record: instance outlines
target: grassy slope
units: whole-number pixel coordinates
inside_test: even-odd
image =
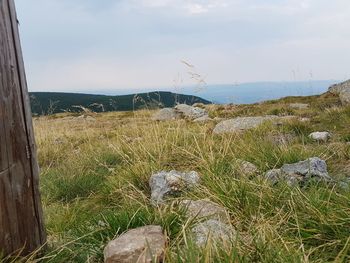
[[[239,174],[234,167],[234,160],[238,158],[254,162],[260,169],[262,174],[269,169],[315,156],[327,160],[330,174],[339,180],[350,175],[350,145],[346,143],[350,138],[350,108],[340,108],[338,99],[329,95],[319,97],[289,98],[255,105],[237,106],[211,106],[211,115],[224,117],[251,115],[292,113],[298,116],[311,117],[311,123],[291,121],[281,126],[269,124],[240,135],[214,136],[211,131],[215,124],[200,125],[182,120],[160,123],[150,121],[151,111],[138,111],[134,113],[107,113],[95,115],[96,121],[70,119],[61,114],[52,118],[42,117],[35,120],[36,136],[38,141],[40,165],[42,169],[41,180],[42,193],[47,225],[49,250],[41,261],[45,262],[102,262],[104,245],[110,240],[128,229],[149,224],[161,224],[169,237],[169,247],[166,253],[167,262],[350,262],[350,192],[331,186],[310,184],[304,189],[292,188],[285,185],[271,186],[260,177],[247,178]],[[227,208],[240,237],[234,248],[224,252],[220,248],[199,250],[193,247],[186,233],[191,224],[174,204],[159,208],[150,206],[148,180],[151,174],[158,170],[198,170],[202,176],[202,187],[196,191],[183,194],[195,199],[209,198]],[[328,130],[334,134],[330,143],[322,144],[311,142],[307,137],[310,131]],[[296,136],[295,142],[281,146],[274,145],[267,137],[272,134],[290,134]],[[290,110],[285,103],[308,101],[313,106],[307,110]]]
[[[172,92],[163,92],[153,92],[127,95],[115,96],[96,95],[86,94],[65,93],[37,92],[30,93],[32,112],[37,115],[41,115],[66,112],[78,112],[82,110],[75,106],[82,106],[95,112],[124,111],[130,111],[140,109],[149,109],[163,107],[172,107],[178,103],[184,103],[189,104],[200,103],[209,104],[210,102],[196,96],[171,93]]]

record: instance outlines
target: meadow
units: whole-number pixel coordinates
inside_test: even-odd
[[[232,118],[238,116],[252,116],[269,114],[298,116],[309,120],[292,119],[281,125],[267,123],[246,133],[218,135],[212,133],[215,123],[195,123],[184,120],[157,122],[150,120],[154,110],[141,110],[133,112],[87,113],[82,118],[77,114],[60,114],[35,118],[34,122],[41,170],[41,188],[48,239],[46,250],[38,252],[22,262],[103,262],[103,248],[109,241],[129,229],[150,224],[157,224],[162,226],[168,238],[168,245],[165,257],[165,262],[350,262],[350,190],[343,185],[312,182],[302,188],[289,186],[285,184],[272,185],[264,179],[264,173],[268,170],[316,156],[327,161],[329,174],[340,183],[350,176],[350,107],[341,107],[337,97],[327,94],[313,97],[293,97],[251,105],[206,105],[212,117]],[[203,248],[196,248],[188,233],[193,223],[176,204],[176,200],[183,198],[199,199],[208,198],[228,209],[232,224],[238,233],[236,243],[229,249],[209,244]],[[149,177],[160,170],[174,170],[183,171],[197,170],[201,176],[201,186],[180,196],[162,206],[152,206],[150,200]],[[252,162],[260,169],[256,176],[247,176],[235,166],[238,159]],[[308,136],[312,131],[329,131],[333,136],[328,143],[313,142]],[[310,103],[310,108],[298,110],[287,107],[290,102]],[[280,144],[273,138],[289,138]]]

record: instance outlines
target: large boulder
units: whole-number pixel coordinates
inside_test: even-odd
[[[289,185],[295,185],[299,183],[305,183],[312,178],[319,180],[327,181],[331,181],[331,178],[328,173],[327,169],[327,165],[325,161],[317,157],[313,157],[303,161],[292,164],[285,164],[279,169],[274,169],[269,171],[265,174],[265,178],[269,180],[273,183],[276,183],[282,180],[286,181]]]
[[[138,228],[131,230],[120,236],[114,240],[110,241],[104,250],[104,263],[140,263],[163,262],[164,258],[164,253],[166,246],[166,238],[162,231],[162,227],[158,226],[152,225]]]
[[[343,105],[350,105],[350,89],[342,91],[339,95],[341,101]]]
[[[180,119],[181,118],[181,114],[176,111],[175,109],[171,108],[164,108],[160,110],[152,116],[152,119],[158,121],[164,121]]]
[[[193,120],[200,118],[204,116],[208,116],[208,112],[204,109],[197,107],[190,106],[186,104],[180,104],[176,106],[175,105],[175,110],[180,113],[186,118]]]
[[[337,84],[331,86],[328,91],[334,94],[338,95],[342,92],[345,91],[349,91],[350,93],[350,80],[348,80],[341,83]]]
[[[339,95],[341,101],[343,105],[349,105],[350,103],[350,80],[347,80],[347,81],[337,84],[334,85],[329,88],[329,92]]]
[[[164,197],[170,195],[174,195],[184,190],[195,186],[199,184],[200,178],[198,173],[193,171],[192,172],[184,173],[176,171],[171,171],[169,172],[163,171],[155,174],[151,176],[149,183],[151,190],[151,201],[155,204],[159,204],[164,202]]]
[[[270,115],[272,116],[268,116],[246,117],[238,117],[236,118],[223,121],[217,124],[213,131],[216,134],[238,132],[258,127],[258,126],[267,121],[275,120],[279,118],[276,116]]]

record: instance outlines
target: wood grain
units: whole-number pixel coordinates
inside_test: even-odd
[[[0,0],[0,7],[0,158],[0,249],[6,254],[22,251],[22,255],[30,253],[46,242],[46,238],[43,223],[43,216],[40,198],[38,179],[39,178],[34,137],[24,66],[20,44],[16,13],[13,0]]]

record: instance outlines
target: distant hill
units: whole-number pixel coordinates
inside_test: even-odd
[[[179,103],[192,104],[197,103],[210,104],[211,102],[196,96],[179,94],[168,92],[154,92],[135,94],[117,96],[95,95],[90,94],[68,93],[40,92],[31,92],[30,95],[31,108],[34,115],[41,115],[68,112],[76,112],[81,111],[82,107],[86,108],[95,112],[124,111],[136,110],[146,108],[155,108],[172,107]]]

